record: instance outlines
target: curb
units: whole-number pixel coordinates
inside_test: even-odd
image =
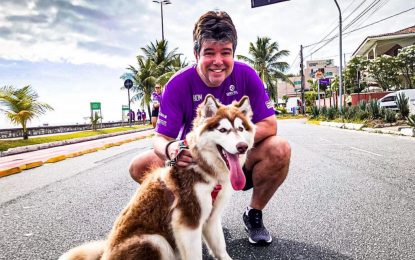
[[[133,138],[128,139],[114,143],[105,144],[104,146],[91,148],[82,151],[70,153],[66,155],[62,155],[54,156],[50,158],[45,161],[37,161],[23,164],[17,167],[8,168],[4,169],[0,169],[0,178],[10,175],[19,173],[23,171],[44,165],[46,163],[53,163],[61,161],[66,159],[75,157],[105,149],[110,147],[117,146],[134,141],[142,140],[143,139],[152,137],[155,134],[149,134],[149,135]]]
[[[355,130],[361,130],[366,132],[375,133],[387,134],[405,136],[415,137],[415,132],[412,127],[411,129],[410,127],[400,129],[400,131],[381,129],[382,128],[365,128],[363,124],[347,123],[343,123],[331,122],[323,121],[319,123],[319,125],[333,127],[344,129]]]
[[[21,147],[11,148],[5,151],[1,152],[0,153],[0,157],[22,153],[34,151],[44,149],[67,145],[72,144],[84,142],[94,140],[110,137],[121,135],[150,130],[154,129],[152,128],[143,128],[145,129],[141,129],[119,132],[115,133],[105,134],[88,137],[71,139],[63,141],[59,141],[48,143],[33,145]]]

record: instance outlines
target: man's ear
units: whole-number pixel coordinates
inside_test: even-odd
[[[252,109],[250,105],[249,97],[247,96],[243,96],[240,101],[236,104],[236,107],[246,116],[251,119],[253,115]]]
[[[210,94],[208,94],[205,98],[204,103],[203,101],[203,106],[201,110],[201,115],[203,118],[207,118],[211,117],[215,115],[220,105],[214,96]]]

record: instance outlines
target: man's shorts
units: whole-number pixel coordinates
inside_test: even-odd
[[[245,166],[244,164],[242,168],[246,179],[246,183],[244,189],[243,187],[243,191],[249,190],[249,189],[253,188],[253,187],[252,171],[251,170],[247,170]]]
[[[152,112],[151,116],[154,117],[158,117],[159,111],[159,109],[157,108],[155,109],[153,109]]]

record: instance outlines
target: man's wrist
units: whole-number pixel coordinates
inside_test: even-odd
[[[178,140],[172,140],[168,142],[165,147],[165,155],[168,160],[171,160],[171,157],[169,151],[169,146],[173,143],[177,141]]]

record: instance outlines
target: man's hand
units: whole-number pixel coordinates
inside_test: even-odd
[[[188,166],[193,163],[193,159],[189,150],[187,149],[182,149],[181,151],[179,146],[181,141],[177,141],[169,145],[168,150],[169,157],[172,159],[176,158],[176,165],[180,167],[184,167]]]

